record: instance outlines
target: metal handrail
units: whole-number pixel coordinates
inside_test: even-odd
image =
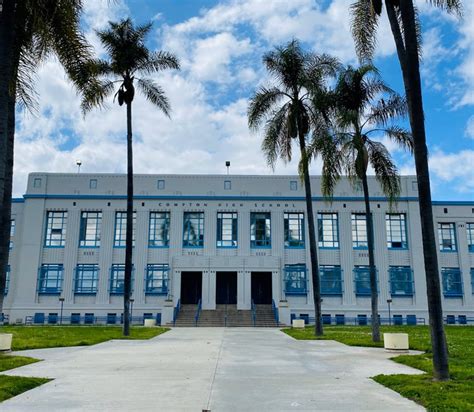
[[[201,299],[199,299],[197,308],[195,316],[195,326],[197,326],[199,318],[200,312],[201,312],[202,304]]]
[[[253,325],[255,328],[256,324],[256,306],[253,299],[252,298],[251,305],[252,317]]]
[[[173,317],[173,326],[175,326],[178,315],[179,315],[181,303],[180,305],[180,299],[178,299],[176,307],[174,308]]]
[[[272,299],[272,307],[274,315],[274,316],[277,326],[279,326],[279,315],[278,308],[275,303],[274,299]]]

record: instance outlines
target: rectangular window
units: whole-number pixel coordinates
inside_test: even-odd
[[[402,213],[400,214],[386,214],[386,221],[387,243],[387,247],[391,249],[407,249],[408,245],[407,243],[406,222],[406,215]]]
[[[66,235],[67,211],[47,211],[47,219],[45,237],[45,247],[64,247],[65,243]]]
[[[355,290],[356,295],[361,296],[371,296],[370,273],[369,266],[356,266],[353,271],[354,274]],[[378,287],[378,278],[377,280],[377,289]]]
[[[13,247],[13,240],[10,238],[13,238],[15,234],[15,226],[16,224],[15,219],[11,219],[10,236],[9,249],[11,250]]]
[[[251,215],[251,225],[250,229],[251,239],[251,248],[271,248],[271,213],[266,213],[252,212]]]
[[[5,286],[4,295],[5,297],[8,293],[10,284],[11,270],[11,266],[9,265],[7,265],[6,272],[6,279]]]
[[[305,244],[304,231],[304,213],[284,213],[284,225],[285,247],[290,248],[304,248]]]
[[[97,189],[97,179],[90,179],[89,184],[90,189]]]
[[[441,271],[442,275],[443,289],[443,293],[445,297],[463,297],[463,288],[461,272],[459,268],[442,268]]]
[[[97,264],[79,264],[76,268],[74,285],[74,292],[77,294],[95,294],[97,291],[99,268]]]
[[[457,249],[456,243],[455,228],[455,223],[444,223],[438,222],[438,231],[439,243],[440,251],[456,251]]]
[[[469,252],[474,252],[474,223],[468,223],[466,224],[467,238],[468,248]]]
[[[157,183],[157,189],[160,190],[164,190],[165,188],[165,180],[158,180]]]
[[[338,213],[318,213],[318,228],[319,248],[339,248],[338,229]]]
[[[202,248],[204,245],[204,212],[184,212],[184,217],[183,247],[191,247]]]
[[[170,212],[150,212],[149,223],[149,247],[168,247],[170,238]]]
[[[60,294],[62,289],[63,271],[63,264],[43,264],[40,268],[39,272],[38,281],[38,294]]]
[[[286,265],[284,269],[284,290],[287,295],[302,295],[307,293],[307,270],[305,264],[296,264],[294,265]]]
[[[298,187],[298,185],[297,181],[290,181],[290,190],[293,191],[297,191]]]
[[[80,229],[80,238],[79,247],[100,247],[101,229],[102,212],[81,212]]]
[[[366,214],[352,214],[352,233],[353,249],[366,249],[368,246],[367,231],[366,218]]]
[[[332,266],[326,265],[326,266],[320,266],[321,295],[342,295],[342,270],[340,266]]]
[[[217,247],[221,248],[230,247],[237,247],[238,243],[237,236],[237,232],[238,218],[236,212],[228,213],[230,212],[217,212]]]
[[[126,247],[126,219],[127,213],[123,211],[117,211],[115,217],[115,228],[114,247]],[[132,234],[133,242],[133,247],[135,244],[135,240],[136,218],[136,213],[134,210],[133,215],[133,236]]]
[[[392,296],[412,296],[414,292],[413,272],[409,266],[389,266],[390,292]]]
[[[33,187],[36,188],[40,188],[42,183],[42,179],[40,178],[35,178],[33,182]]]
[[[165,295],[168,293],[169,271],[169,266],[166,264],[148,264],[147,266],[145,282],[145,294],[161,294]]]
[[[474,268],[471,268],[470,272],[471,278],[471,291],[473,295],[474,293]]]
[[[230,180],[226,180],[225,182],[224,180],[224,190],[231,190],[231,182]]]
[[[124,286],[125,268],[125,264],[113,264],[111,268],[109,288],[110,294],[114,294],[118,295],[124,293]],[[134,269],[132,266],[131,292],[133,291]]]

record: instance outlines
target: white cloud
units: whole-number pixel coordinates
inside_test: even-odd
[[[470,138],[473,139],[474,139],[474,115],[471,115],[467,122],[465,131],[465,135]]]
[[[465,149],[455,153],[446,153],[440,150],[435,151],[430,157],[429,161],[431,170],[434,174],[436,178],[444,182],[454,184],[456,190],[463,193],[468,193],[472,196],[474,189],[474,169],[470,166],[474,164],[474,150]]]

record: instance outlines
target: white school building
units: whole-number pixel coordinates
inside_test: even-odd
[[[314,313],[304,188],[297,176],[215,175],[135,175],[133,275],[133,317],[155,317],[165,325],[179,315],[177,308],[187,306],[212,312],[221,305],[232,306],[238,311],[253,311],[256,305],[273,305],[273,312],[282,324],[289,324],[292,317],[314,317]],[[125,245],[126,176],[122,174],[87,174],[31,173],[24,197],[13,202],[10,257],[4,311],[10,323],[70,323],[119,323],[123,308],[123,276]],[[365,323],[370,316],[370,294],[366,229],[362,191],[354,190],[346,179],[338,184],[332,203],[325,202],[320,193],[320,177],[312,176],[313,205],[317,230],[318,255],[321,272],[322,313],[325,323]],[[380,316],[387,319],[389,312],[394,323],[428,322],[427,302],[416,177],[405,175],[402,179],[402,192],[397,204],[390,206],[374,177],[369,179],[374,228]],[[466,323],[474,318],[474,202],[433,202],[444,313],[448,323]]]

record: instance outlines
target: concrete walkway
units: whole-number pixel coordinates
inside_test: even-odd
[[[115,411],[201,411],[206,408],[215,411],[405,411],[416,411],[424,409],[368,378],[381,373],[391,374],[398,373],[412,374],[421,372],[388,360],[391,355],[381,349],[349,347],[333,341],[297,341],[274,329],[177,328],[149,341],[111,341],[90,347],[49,349],[26,351],[20,353],[45,360],[3,373],[10,375],[50,377],[53,381],[0,404],[0,411]]]

